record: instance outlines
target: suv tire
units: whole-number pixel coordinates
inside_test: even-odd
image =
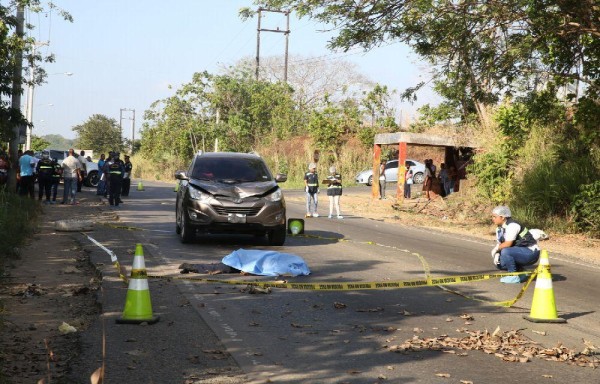
[[[180,241],[185,244],[193,241],[195,237],[195,231],[193,227],[188,223],[188,220],[185,213],[181,213],[180,217],[180,221],[181,223],[179,227]]]
[[[276,246],[280,246],[284,245],[286,237],[286,228],[284,224],[283,226],[279,226],[274,229],[268,231],[267,234],[268,241],[269,245]]]

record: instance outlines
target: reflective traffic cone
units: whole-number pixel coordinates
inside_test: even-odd
[[[137,188],[137,191],[144,191],[144,187],[143,186],[142,181],[139,181]]]
[[[289,220],[288,218],[288,233],[292,234],[293,235],[303,234],[304,232],[304,220],[302,219],[294,219],[290,218]]]
[[[538,323],[565,323],[566,320],[558,317],[554,294],[552,284],[552,278],[547,250],[541,250],[540,259],[537,271],[537,275],[531,310],[529,316],[524,316],[524,319]]]
[[[144,259],[142,244],[137,243],[136,247],[126,300],[122,316],[115,321],[120,324],[139,324],[144,322],[151,324],[158,322],[159,317],[153,317],[147,274]]]

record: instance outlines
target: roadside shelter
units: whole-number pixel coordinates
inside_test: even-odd
[[[464,168],[464,164],[460,164],[459,155],[461,151],[466,152],[470,151],[478,147],[477,143],[467,137],[456,138],[417,133],[401,132],[391,133],[376,134],[374,140],[373,173],[373,180],[379,180],[379,167],[382,149],[382,145],[398,145],[398,178],[396,192],[397,199],[404,199],[404,176],[406,169],[405,164],[407,156],[407,149],[408,145],[414,146],[437,147],[444,147],[444,161],[447,166],[454,165],[456,169]],[[378,198],[378,182],[372,182],[372,198]]]

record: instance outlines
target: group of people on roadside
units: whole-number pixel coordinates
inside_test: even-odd
[[[18,150],[16,191],[19,195],[35,198],[35,182],[38,182],[38,201],[44,200],[44,204],[55,204],[61,178],[64,183],[62,204],[77,205],[76,194],[80,192],[86,176],[86,163],[91,161],[90,157],[85,158],[85,152],[75,153],[74,149],[69,149],[67,157],[60,164],[56,158],[50,158],[50,151],[44,149],[38,159],[32,150],[23,151]],[[118,206],[122,201],[120,197],[129,195],[132,166],[129,156],[125,156],[125,162],[119,160],[119,153],[111,151],[106,161],[103,153],[97,166],[100,180],[96,194],[102,195],[108,198],[110,205]],[[0,188],[7,184],[11,165],[7,152],[0,151]]]
[[[125,155],[124,161],[120,159],[120,152],[110,151],[107,159],[102,153],[98,162],[99,174],[99,181],[96,194],[108,198],[110,206],[118,207],[123,202],[120,196],[129,196],[131,181],[132,164],[128,155]]]
[[[319,177],[316,171],[316,163],[313,162],[308,165],[308,172],[306,172],[304,178],[306,198],[306,213],[305,217],[320,217],[317,211],[318,205],[318,195],[320,191],[319,184]],[[340,208],[340,198],[342,194],[342,176],[337,171],[336,167],[332,165],[329,169],[329,174],[324,182],[327,186],[327,195],[329,199],[329,213],[328,218],[333,218],[334,208],[337,219],[343,219]]]

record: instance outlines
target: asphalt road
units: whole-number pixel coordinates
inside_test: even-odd
[[[322,292],[274,289],[271,294],[250,294],[243,291],[244,285],[211,284],[180,280],[170,282],[182,297],[172,297],[173,302],[185,298],[208,325],[248,377],[248,382],[309,383],[427,383],[471,381],[475,383],[506,382],[535,382],[551,375],[554,382],[598,383],[598,370],[534,358],[530,363],[510,363],[480,351],[459,351],[455,354],[432,351],[397,353],[390,350],[416,335],[425,338],[447,335],[454,337],[466,337],[460,329],[493,331],[499,326],[502,331],[521,329],[523,334],[547,347],[553,347],[559,342],[577,352],[584,349],[583,338],[600,347],[600,331],[598,266],[589,265],[566,255],[551,255],[554,289],[559,315],[569,320],[567,324],[537,324],[526,321],[521,316],[529,314],[534,288],[533,283],[513,308],[498,307],[487,302],[513,299],[522,285],[504,285],[495,280],[450,286],[455,290],[478,299],[474,300],[451,294],[436,287],[390,290]],[[301,256],[311,269],[312,275],[287,279],[294,282],[371,281],[391,281],[423,278],[428,268],[432,276],[494,273],[489,254],[492,244],[478,239],[356,217],[346,213],[343,220],[322,217],[306,219],[306,233],[321,238],[289,237],[284,247],[269,247],[264,239],[247,236],[199,236],[193,244],[181,244],[175,232],[173,184],[146,182],[144,192],[134,191],[118,212],[122,224],[144,228],[138,233],[153,258],[148,273],[178,276],[180,263],[216,263],[235,249],[271,249]],[[303,217],[304,205],[301,201],[291,201],[293,196],[301,196],[299,191],[285,191],[288,198],[288,217]],[[272,280],[256,276],[219,275],[221,279]],[[322,192],[321,213],[326,211],[326,196]],[[474,318],[468,322],[460,316],[466,314]],[[435,374],[449,374],[450,378],[444,379]],[[335,303],[343,304],[345,308],[336,308]],[[151,292],[157,283],[151,280]]]

